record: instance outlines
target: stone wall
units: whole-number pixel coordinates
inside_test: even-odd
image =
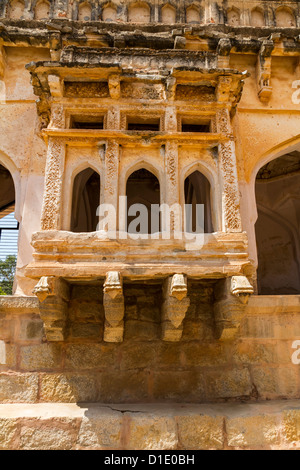
[[[0,373],[0,403],[86,402],[117,403],[196,403],[240,401],[248,402],[284,398],[300,398],[300,365],[292,364],[293,342],[300,339],[299,296],[253,296],[249,301],[241,327],[239,336],[235,341],[223,342],[215,339],[212,309],[212,285],[189,285],[191,303],[184,324],[182,341],[175,343],[161,341],[161,321],[160,317],[161,285],[125,285],[125,331],[123,344],[103,343],[103,330],[104,318],[100,286],[73,286],[69,314],[69,333],[66,342],[53,344],[46,342],[35,299],[14,297],[3,300],[0,309],[0,337],[5,344],[2,348]]]

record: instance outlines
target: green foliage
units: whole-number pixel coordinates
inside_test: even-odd
[[[8,256],[7,256],[5,261],[0,261],[0,295],[11,295],[12,293],[14,278],[16,266],[17,258],[15,255],[10,255]]]

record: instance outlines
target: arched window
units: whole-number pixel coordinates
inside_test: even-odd
[[[260,9],[256,8],[251,11],[251,26],[260,27],[266,26],[265,25],[265,19],[264,14]]]
[[[258,258],[258,269],[257,273],[259,294],[300,294],[300,240],[299,236],[300,230],[300,152],[293,152],[270,162],[259,171],[256,180],[256,198],[258,217],[255,227]]]
[[[276,10],[276,26],[279,27],[292,27],[296,26],[295,17],[293,13],[289,9],[285,8],[280,8]]]
[[[13,0],[12,2],[11,0],[10,6],[8,11],[8,15],[10,19],[17,20],[21,19],[23,17],[25,5],[23,1],[19,0]]]
[[[15,261],[18,251],[18,233],[19,225],[14,216],[15,206],[15,189],[13,179],[9,171],[4,166],[0,165],[0,262],[6,262],[7,273],[8,275],[4,278],[0,278],[0,294],[12,294],[13,274],[15,267]]]
[[[196,8],[192,6],[186,9],[186,22],[189,23],[200,23],[200,14],[197,8]]]
[[[160,231],[160,218],[159,211],[157,206],[160,205],[160,185],[158,180],[155,175],[145,169],[141,169],[132,173],[128,179],[126,188],[127,204],[127,232],[137,234],[148,234],[155,233]],[[151,209],[152,211],[152,221],[151,218]]]
[[[149,23],[150,21],[150,9],[149,7],[146,3],[140,2],[132,4],[129,6],[128,15],[128,20],[129,22],[138,23]]]
[[[89,3],[85,2],[80,4],[78,12],[78,20],[81,21],[90,21],[91,19],[92,8],[91,7]]]
[[[210,184],[206,177],[197,170],[186,178],[184,186],[185,200],[185,204],[190,206],[191,210],[186,210],[186,232],[197,232],[197,226],[203,228],[205,233],[212,233],[213,231],[212,215],[211,210],[211,189]],[[199,208],[197,209],[197,204]]]
[[[231,9],[227,11],[227,21],[228,25],[232,26],[236,26],[240,25],[240,11],[234,8]]]
[[[35,19],[38,20],[45,20],[49,18],[50,9],[50,5],[48,2],[41,0],[43,1],[38,2],[35,9]]]
[[[161,13],[161,17],[162,23],[167,24],[174,24],[176,21],[176,12],[175,8],[168,4],[162,7]]]
[[[103,9],[102,16],[103,21],[108,22],[115,22],[117,19],[117,13],[116,8],[111,5],[108,5]]]
[[[76,232],[91,232],[96,231],[98,222],[97,209],[100,203],[100,175],[89,167],[78,174],[74,179],[72,203],[71,226],[71,231]]]

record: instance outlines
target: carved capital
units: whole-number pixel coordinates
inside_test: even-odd
[[[216,337],[222,341],[235,340],[238,336],[240,329],[240,325],[243,318],[247,302],[249,297],[254,291],[252,286],[246,276],[234,276],[218,282],[215,289],[215,296],[214,313],[216,328]]]
[[[121,274],[118,272],[113,271],[107,273],[104,285],[104,297],[103,302],[104,304],[105,318],[104,341],[109,342],[122,342],[124,333],[124,303],[123,288]]]
[[[68,313],[68,304],[70,297],[69,286],[67,282],[61,278],[49,277],[42,277],[32,292],[39,298],[40,316],[44,323],[44,329],[48,341],[61,341],[65,340],[66,329]]]
[[[190,304],[190,300],[187,296],[187,277],[181,274],[177,274],[172,277],[170,277],[165,281],[164,288],[164,300],[162,308],[162,339],[165,341],[180,341],[183,330],[183,321]]]

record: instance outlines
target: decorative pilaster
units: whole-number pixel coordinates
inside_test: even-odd
[[[105,177],[104,186],[104,199],[103,203],[112,205],[116,211],[109,211],[106,220],[108,221],[108,225],[107,230],[111,231],[116,229],[116,223],[118,215],[118,200],[119,194],[118,190],[119,186],[119,144],[115,141],[112,140],[107,142],[105,154],[105,172],[104,179]]]
[[[165,191],[166,197],[164,202],[168,205],[170,210],[174,204],[179,205],[179,185],[178,152],[178,146],[177,142],[173,141],[166,141],[165,148]],[[169,221],[164,219],[163,224],[163,231],[168,231],[172,232],[175,230],[181,231],[181,227],[175,227],[174,213],[171,212],[170,223],[170,228],[168,225]]]
[[[68,303],[70,299],[70,291],[68,283],[61,278],[49,277],[42,277],[32,292],[39,298],[40,314],[42,321],[43,319],[45,333],[48,341],[55,342],[65,340],[68,314]]]
[[[225,340],[233,340],[237,338],[239,332],[241,321],[245,312],[245,308],[248,302],[249,296],[253,294],[254,290],[246,276],[234,276],[218,282],[215,291],[215,297],[216,301],[214,305],[214,312],[216,328],[216,335],[218,339]]]
[[[60,230],[61,220],[62,187],[65,159],[65,143],[62,139],[51,137],[49,137],[45,177],[45,182],[42,213],[41,222],[41,230]]]
[[[120,75],[116,74],[113,74],[109,76],[108,81],[110,96],[113,99],[117,100],[120,98],[121,94],[120,79]]]
[[[112,271],[107,273],[106,279],[104,285],[104,299],[103,299],[105,315],[104,341],[109,342],[122,342],[124,333],[124,301],[122,279],[119,272]]]
[[[231,47],[232,47],[230,39],[226,38],[223,38],[219,40],[219,41],[217,49],[218,59],[218,68],[222,69],[229,68],[230,68],[230,57]]]
[[[163,292],[164,300],[162,308],[162,340],[174,342],[181,340],[183,329],[183,321],[190,304],[190,300],[187,296],[187,279],[185,275],[177,274],[172,277],[169,277],[165,282]]]
[[[224,134],[231,139],[227,142],[219,144],[219,174],[222,191],[222,214],[223,218],[222,225],[222,230],[228,232],[241,232],[242,230],[240,211],[240,201],[236,165],[235,144],[233,140],[232,131],[229,112],[227,108],[223,108],[217,111],[216,120],[217,132]],[[225,81],[224,87],[219,90],[219,94],[223,94],[224,98],[226,95],[226,91],[230,85]]]

